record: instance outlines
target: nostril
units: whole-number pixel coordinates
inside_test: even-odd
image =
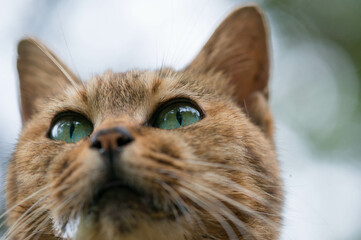
[[[130,137],[126,136],[121,136],[117,138],[116,142],[118,147],[122,147],[126,145],[132,141],[134,140]]]
[[[102,149],[102,145],[101,141],[98,140],[94,140],[96,141],[93,141],[90,147],[93,148],[98,149],[98,150]]]

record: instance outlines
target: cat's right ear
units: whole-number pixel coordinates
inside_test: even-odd
[[[27,38],[20,41],[18,45],[18,54],[17,67],[19,75],[20,94],[21,102],[21,115],[23,124],[32,117],[33,114],[37,111],[36,107],[37,100],[53,96],[65,88],[70,85],[79,86],[81,82],[51,51],[37,40],[31,38]]]
[[[230,14],[218,27],[197,56],[187,68],[193,71],[213,73],[220,72],[229,78],[229,86],[233,91],[233,98],[250,118],[254,124],[258,126],[271,138],[273,130],[272,118],[269,107],[268,100],[269,59],[267,26],[262,11],[255,5],[250,5],[236,9]]]

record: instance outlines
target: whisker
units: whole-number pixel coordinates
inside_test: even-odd
[[[227,235],[230,240],[234,240],[238,239],[237,235],[234,231],[232,227],[228,224],[225,218],[221,215],[217,213],[217,209],[213,208],[212,209],[213,205],[206,204],[207,201],[198,197],[192,192],[187,189],[180,187],[180,191],[187,196],[188,200],[189,199],[200,207],[204,209],[206,211],[212,216],[213,216],[216,221],[220,224],[225,231]],[[210,211],[210,209],[214,210],[215,211]]]
[[[42,214],[41,213],[34,217],[32,218],[38,218],[37,220],[33,221],[31,225],[27,227],[27,232],[32,230],[32,232],[27,238],[31,237],[37,234],[42,234],[38,232],[45,227],[47,226],[45,225],[51,221],[51,219],[49,215],[47,215],[41,216],[39,219],[38,216]],[[43,212],[44,214],[47,210],[45,209],[51,209],[56,212],[57,211],[58,211],[71,202],[72,198],[70,197],[69,197],[60,204],[57,203],[57,202],[50,204],[44,206],[44,210]],[[28,222],[24,225],[27,225],[32,221],[26,221]],[[40,220],[42,222],[39,224]],[[73,195],[76,196],[76,194]]]
[[[47,185],[37,191],[33,193],[19,202],[17,203],[13,206],[7,209],[4,213],[0,215],[0,219],[1,219],[5,216],[11,211],[13,210],[20,205],[33,197],[42,192],[48,189],[50,187]],[[7,222],[4,222],[0,224],[0,228],[2,226]]]
[[[237,190],[235,191],[243,194],[251,198],[264,206],[265,206],[269,205],[270,201],[258,195],[254,192],[248,189],[243,187],[238,183],[232,180],[227,177],[216,174],[208,173],[207,176],[211,175],[212,177],[207,178],[206,180],[216,184],[222,185],[222,187],[226,187],[228,189]],[[274,196],[268,193],[262,189],[258,189],[264,194],[276,200],[281,201],[283,201],[278,197]]]
[[[265,223],[269,225],[274,229],[277,229],[277,225],[268,219],[267,219],[262,215],[266,215],[264,213],[258,212],[244,205],[225,195],[203,186],[194,182],[185,181],[185,183],[191,184],[194,187],[196,187],[205,192],[206,192],[220,200],[221,200],[235,207],[242,212],[247,214],[248,215],[253,217],[256,219],[261,220]],[[179,183],[183,185],[184,186],[184,183]],[[186,188],[188,186],[186,185],[185,185]]]
[[[160,182],[160,184],[173,198],[180,210],[185,217],[187,221],[191,224],[193,224],[193,220],[190,216],[187,208],[184,202],[181,198],[178,193],[176,193],[174,189],[164,182]]]
[[[34,235],[38,235],[37,239],[38,238],[42,235],[41,234],[39,231],[43,226],[44,222],[49,221],[49,219],[46,215],[42,215],[44,216],[41,216],[35,221],[33,223],[29,228],[27,231],[30,231],[30,229],[33,229],[33,231],[32,232],[32,233],[27,236],[24,240],[26,240],[31,239]],[[36,228],[35,226],[34,230],[33,227],[35,224]]]
[[[38,204],[44,200],[48,196],[43,196],[45,197],[41,198],[38,200],[21,215],[16,221],[5,233],[2,238],[3,239],[10,237],[18,232],[23,225],[25,225],[30,221],[38,216],[40,211],[40,215],[41,214],[43,210],[42,208],[38,208],[33,211],[32,211]]]
[[[49,204],[41,206],[41,208],[37,208],[33,211],[34,208],[49,197],[49,195],[44,195],[44,196],[40,198],[25,211],[16,221],[4,234],[1,239],[5,239],[12,236],[22,229],[31,222],[42,214],[47,211],[46,208],[48,208],[52,206],[52,204]],[[18,203],[7,211],[6,214],[27,200],[28,200],[45,190],[49,189],[51,186],[47,185],[45,186]],[[58,188],[52,193],[55,194],[69,186],[63,186]]]
[[[268,181],[270,178],[259,172],[254,171],[236,166],[222,163],[218,163],[208,162],[196,160],[182,160],[185,162],[195,165],[210,167],[216,168],[225,169],[232,171],[241,172],[246,174],[264,179]]]
[[[248,230],[247,232],[248,226],[241,220],[226,206],[220,201],[218,200],[214,197],[208,194],[201,191],[195,192],[191,190],[193,189],[188,188],[188,190],[194,192],[195,195],[203,195],[203,198],[208,200],[207,201],[212,204],[215,204],[217,208],[219,213],[226,217],[234,224],[241,235],[247,239],[251,237],[250,235],[256,239],[259,239],[255,233],[251,232],[251,235]]]

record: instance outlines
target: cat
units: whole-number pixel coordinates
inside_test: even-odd
[[[282,222],[283,188],[273,138],[273,122],[268,102],[269,54],[267,28],[263,14],[257,6],[250,5],[236,9],[222,22],[196,57],[185,69],[178,71],[168,68],[151,71],[134,70],[122,73],[107,72],[83,82],[75,75],[46,47],[36,39],[30,38],[21,40],[18,46],[18,67],[20,86],[21,110],[23,128],[14,153],[9,163],[6,187],[6,200],[8,229],[2,239],[39,239],[43,240],[64,239],[121,240],[142,239],[150,240],[249,239],[278,239]]]

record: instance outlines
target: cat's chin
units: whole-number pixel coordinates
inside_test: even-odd
[[[154,235],[154,239],[161,239],[157,235],[159,236],[158,228],[162,229],[165,225],[169,227],[176,224],[174,213],[170,209],[164,208],[164,203],[157,202],[154,198],[121,183],[113,182],[105,185],[94,197],[93,203],[85,212],[81,214],[74,239],[100,239],[104,240],[111,239],[141,239],[137,234],[143,234],[148,232],[149,236]],[[167,233],[165,236],[169,237]],[[146,239],[153,239],[150,237]]]
[[[74,239],[77,240],[91,239],[96,240],[116,240],[147,239],[152,240],[179,239],[183,239],[186,234],[185,229],[180,228],[173,214],[166,210],[158,208],[155,204],[153,199],[126,186],[117,186],[102,191],[96,196],[95,203],[80,219]]]
[[[144,193],[124,184],[116,182],[110,182],[95,195],[93,203],[91,205],[84,214],[89,218],[93,218],[93,221],[101,222],[108,220],[114,224],[118,224],[119,231],[124,232],[128,232],[135,228],[137,220],[148,219],[153,221],[166,218],[169,220],[174,220],[174,215],[172,210],[171,212],[171,207],[167,207],[167,204],[162,200],[155,200],[155,197]]]
[[[89,219],[84,219],[80,221],[78,226],[78,230],[74,238],[70,239],[79,240],[89,239],[96,240],[136,240],[140,239],[155,240],[183,240],[190,235],[189,231],[182,227],[174,221],[161,220],[157,221],[148,221],[144,219],[137,221],[137,226],[130,231],[119,231],[114,224],[113,225],[109,218],[105,221],[99,222]]]
[[[177,214],[177,222],[174,213],[174,209],[168,208],[164,208],[164,202],[158,202],[152,197],[142,193],[126,185],[117,183],[108,183],[95,195],[91,205],[75,219],[68,221],[63,227],[56,221],[53,222],[55,231],[58,236],[68,239],[74,239],[79,240],[90,239],[95,240],[100,239],[104,240],[133,239],[152,239],[156,240],[167,239],[182,239],[186,233],[185,229],[179,227],[179,221],[182,217]],[[177,231],[179,234],[179,238],[173,236]]]

